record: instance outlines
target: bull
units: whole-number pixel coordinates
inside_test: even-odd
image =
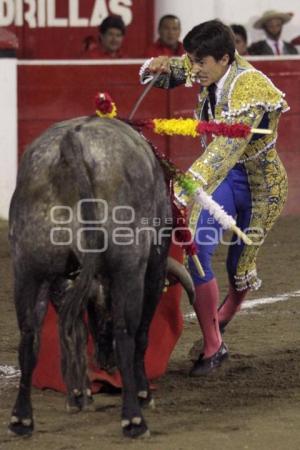
[[[86,357],[87,329],[84,314],[88,313],[88,323],[94,337],[102,368],[107,360],[107,342],[114,343],[116,361],[122,377],[122,404],[121,423],[124,436],[133,437],[150,434],[140,407],[152,401],[148,381],[145,374],[144,361],[149,326],[164,285],[170,239],[171,206],[163,171],[149,144],[136,130],[120,120],[84,116],[53,125],[30,145],[23,156],[19,169],[16,188],[10,207],[9,229],[14,273],[14,297],[20,335],[19,358],[21,376],[18,394],[12,413],[9,430],[16,435],[31,435],[34,427],[30,389],[32,375],[37,359],[39,344],[39,334],[50,297],[58,314],[62,361],[62,372],[67,388],[66,406],[69,412],[89,409],[93,403],[87,375]],[[193,291],[191,279],[185,274],[185,283],[191,298]],[[175,266],[176,278],[181,277],[182,272]],[[101,323],[107,325],[99,329]],[[111,326],[107,326],[111,317]]]

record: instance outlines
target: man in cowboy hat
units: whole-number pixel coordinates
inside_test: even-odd
[[[280,37],[282,30],[284,24],[290,21],[293,16],[293,13],[282,13],[274,10],[270,10],[265,12],[254,24],[253,27],[256,29],[263,29],[266,35],[266,39],[254,43],[250,46],[248,50],[249,54],[254,55],[271,55],[294,54],[298,54],[297,49],[293,45],[283,41]]]

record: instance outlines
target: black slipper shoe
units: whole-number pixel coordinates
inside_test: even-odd
[[[192,377],[196,377],[206,375],[212,371],[220,366],[224,360],[228,358],[229,355],[227,347],[223,342],[218,351],[209,358],[204,358],[202,353],[198,360],[194,364],[189,374]]]

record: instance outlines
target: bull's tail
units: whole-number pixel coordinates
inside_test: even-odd
[[[75,281],[74,287],[67,292],[62,305],[62,313],[67,319],[67,316],[73,320],[81,314],[86,305],[94,276],[96,268],[96,253],[91,251],[97,248],[97,232],[92,230],[92,225],[89,225],[89,230],[84,232],[85,245],[82,261],[81,271]],[[88,199],[89,200],[94,199],[93,189],[88,171],[83,155],[83,147],[79,133],[80,129],[79,127],[74,130],[69,130],[63,138],[60,147],[61,161],[66,163],[71,170],[74,182],[74,189],[78,190],[80,200]],[[81,217],[84,222],[95,223],[96,219],[96,211],[95,202],[90,201],[86,202],[81,202]]]

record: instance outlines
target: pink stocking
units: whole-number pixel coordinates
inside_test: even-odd
[[[196,291],[196,299],[194,304],[194,308],[203,334],[204,342],[204,357],[207,358],[211,356],[219,350],[222,340],[219,329],[217,306],[218,306],[219,294],[218,286],[215,277],[210,281],[195,287]]]
[[[231,285],[229,285],[229,291],[227,296],[225,300],[219,309],[218,313],[218,317],[219,323],[223,323],[227,324],[241,308],[242,303],[248,291],[248,289],[242,291],[238,291]]]

